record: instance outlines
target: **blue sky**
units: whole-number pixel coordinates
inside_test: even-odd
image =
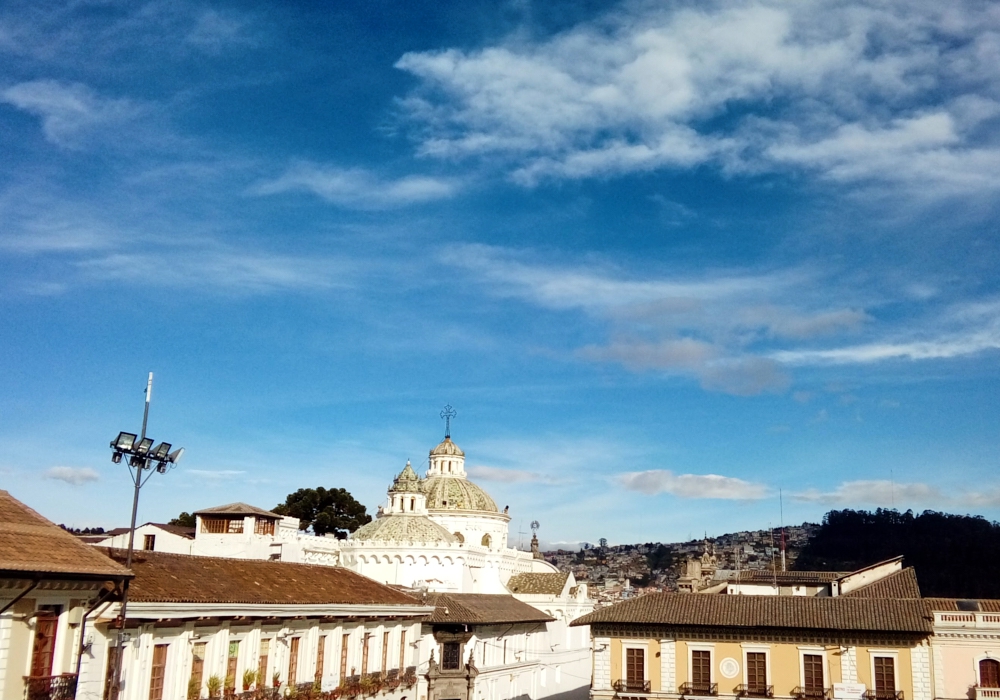
[[[0,485],[57,522],[110,527],[127,522],[131,484],[106,447],[110,437],[139,426],[147,370],[156,372],[149,434],[188,448],[181,465],[143,490],[141,522],[235,500],[271,507],[299,486],[345,486],[372,510],[408,457],[418,466],[444,432],[438,413],[447,402],[459,410],[453,431],[475,479],[511,510],[514,535],[538,518],[545,542],[671,540],[779,523],[779,490],[786,523],[816,520],[829,508],[891,506],[1000,515],[998,424],[1000,115],[1000,12],[994,2],[658,2],[345,2],[339,3],[13,2],[0,8],[0,288]]]

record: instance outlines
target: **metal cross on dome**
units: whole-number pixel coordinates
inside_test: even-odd
[[[450,423],[451,419],[457,416],[457,411],[454,410],[450,404],[444,407],[440,414],[440,417],[446,420],[446,430],[445,437],[450,439]]]

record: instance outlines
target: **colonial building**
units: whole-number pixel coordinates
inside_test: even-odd
[[[613,605],[577,619],[573,624],[590,625],[594,651],[592,698],[759,698],[871,700],[932,700],[930,644],[931,625],[922,600],[856,597],[769,596],[654,594]]]
[[[38,698],[71,699],[76,690],[81,658],[87,659],[94,648],[95,631],[88,625],[88,613],[112,598],[131,575],[125,568],[79,540],[15,499],[7,491],[0,491],[0,700],[20,700]]]
[[[133,546],[137,549],[182,554],[191,554],[195,535],[195,528],[148,522],[136,527]],[[79,538],[87,543],[101,547],[125,549],[128,545],[130,529],[126,527],[112,530],[101,535],[84,535]]]
[[[1000,697],[1000,600],[972,600],[929,598],[925,600],[934,627],[931,641],[935,698],[943,700],[995,700]]]

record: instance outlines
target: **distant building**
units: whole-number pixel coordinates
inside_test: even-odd
[[[191,554],[196,528],[149,522],[136,527],[134,542],[135,549],[182,554]],[[130,528],[117,528],[101,535],[90,535],[80,536],[83,541],[96,546],[111,548],[126,549],[129,541]]]

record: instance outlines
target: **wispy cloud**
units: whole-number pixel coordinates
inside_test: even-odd
[[[712,474],[699,475],[693,474],[675,474],[669,470],[649,470],[638,472],[630,472],[619,475],[616,480],[626,489],[650,495],[666,493],[682,498],[695,499],[756,500],[767,497],[769,489],[763,484],[746,481],[742,479]]]
[[[44,478],[54,480],[58,480],[76,486],[98,481],[100,477],[97,471],[88,467],[77,468],[77,467],[56,466],[50,468],[44,472]]]
[[[378,210],[394,208],[451,198],[457,193],[459,187],[456,181],[420,175],[412,175],[394,179],[382,178],[369,171],[358,168],[342,168],[311,163],[299,163],[290,167],[284,174],[273,180],[260,183],[251,189],[252,194],[271,195],[289,192],[308,192],[336,205],[349,208]]]
[[[539,41],[518,40],[474,51],[449,50],[405,53],[395,65],[419,78],[422,84],[401,102],[415,127],[422,154],[438,157],[503,156],[517,181],[530,186],[545,178],[579,178],[712,164],[731,173],[794,168],[844,183],[883,182],[918,188],[924,195],[993,192],[1000,188],[1000,151],[982,128],[995,122],[998,112],[994,39],[1000,19],[983,4],[969,0],[945,10],[933,2],[880,2],[790,4],[767,0],[750,3],[722,0],[700,5],[622,4],[600,18]]]
[[[894,505],[898,507],[919,506],[990,508],[1000,506],[1000,488],[980,491],[949,491],[937,486],[921,482],[894,482],[890,480],[858,480],[843,482],[831,491],[808,489],[791,495],[794,499],[804,502],[817,503],[829,506],[872,506],[889,507]]]
[[[39,117],[46,139],[55,144],[66,148],[77,149],[98,136],[106,138],[110,133],[139,118],[145,111],[144,107],[129,99],[102,98],[85,85],[51,80],[38,80],[16,84],[0,92],[0,100]]]
[[[468,467],[466,470],[470,477],[480,480],[507,483],[538,482],[544,482],[549,480],[545,476],[539,473],[525,470],[500,468],[482,465]]]
[[[185,473],[208,482],[216,482],[229,481],[244,477],[248,472],[241,470],[204,470],[186,469]]]

